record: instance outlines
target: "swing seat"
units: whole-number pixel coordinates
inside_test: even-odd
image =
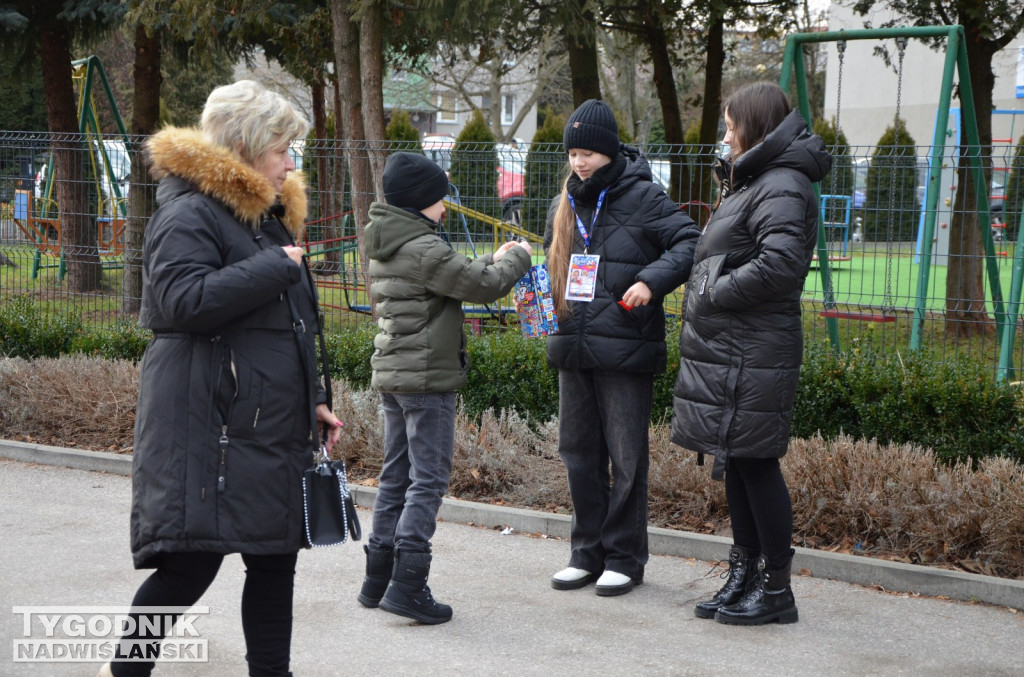
[[[819,313],[821,317],[829,318],[886,323],[891,323],[896,321],[896,316],[876,313],[868,313],[848,311],[842,311],[834,309],[827,309]]]

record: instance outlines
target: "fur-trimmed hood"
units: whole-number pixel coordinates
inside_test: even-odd
[[[146,150],[154,178],[161,179],[169,175],[180,177],[194,185],[198,191],[219,201],[232,210],[240,221],[255,229],[259,227],[262,219],[278,200],[285,209],[281,221],[297,240],[303,235],[307,213],[306,181],[301,172],[290,172],[279,197],[269,181],[233,151],[211,144],[197,128],[168,127],[153,135],[146,143]]]

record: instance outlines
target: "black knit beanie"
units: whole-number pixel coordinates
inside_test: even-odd
[[[422,210],[435,204],[448,194],[449,184],[448,177],[441,167],[423,155],[409,152],[395,152],[388,157],[382,176],[382,180],[385,199],[388,204],[400,208],[411,208],[417,210]]]
[[[566,125],[563,137],[564,148],[566,152],[574,148],[594,151],[613,158],[618,155],[620,144],[618,133],[618,126],[611,108],[603,100],[589,99],[579,106],[570,117]]]

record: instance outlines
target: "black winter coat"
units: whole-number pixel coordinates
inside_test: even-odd
[[[732,167],[730,186],[728,165],[720,166],[724,197],[698,241],[692,273],[685,292],[685,319],[680,338],[681,365],[674,391],[673,442],[689,450],[716,455],[712,477],[722,479],[728,458],[779,458],[786,453],[803,349],[800,297],[816,243],[819,206],[811,183],[822,180],[832,164],[821,138],[810,133],[800,113],[794,110],[763,142],[743,153]]]
[[[589,253],[600,255],[595,297],[591,302],[569,301],[570,312],[559,315],[559,331],[547,338],[547,358],[550,365],[558,369],[587,370],[595,369],[626,372],[657,373],[666,369],[664,297],[682,285],[689,274],[699,230],[691,219],[653,181],[648,161],[635,149],[622,145],[625,167],[618,179],[610,186],[596,223],[591,230]],[[617,303],[636,281],[643,281],[652,292],[651,302],[628,311]],[[596,205],[589,205],[576,201],[577,213],[589,229]],[[554,198],[548,217],[545,248],[551,244],[554,209],[563,196]],[[584,253],[584,239],[575,227],[572,253]]]
[[[160,205],[146,229],[143,247],[143,288],[140,324],[155,333],[141,364],[134,453],[131,546],[136,568],[155,567],[154,555],[176,551],[265,554],[291,553],[302,548],[301,472],[312,463],[314,408],[325,397],[316,376],[315,337],[318,312],[308,274],[281,250],[301,230],[307,207],[302,179],[291,174],[278,203],[270,182],[232,154],[209,145],[193,130],[168,129],[152,137],[147,146],[156,176],[163,177],[156,196]],[[294,332],[291,301],[306,331]]]

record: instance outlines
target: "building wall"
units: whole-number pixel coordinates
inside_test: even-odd
[[[828,119],[835,117],[838,103],[841,127],[851,145],[873,148],[896,114],[898,79],[894,68],[887,68],[882,58],[873,54],[874,48],[884,43],[877,40],[847,41],[842,78],[842,96],[838,99],[839,61],[834,43],[826,43],[827,59],[825,114]],[[944,52],[933,50],[919,41],[911,40],[906,47],[900,114],[907,122],[909,132],[918,145],[932,145],[944,63]],[[1024,46],[1024,32],[993,59],[995,75],[994,104],[997,109],[1021,111],[1018,115],[993,115],[993,139],[1012,138],[1015,143],[1024,133],[1024,99],[1015,98],[1016,71],[1019,49]],[[891,17],[891,12],[885,9],[867,17],[857,16],[848,8],[833,2],[830,8],[829,30],[862,29],[866,20],[876,27]],[[894,40],[886,40],[885,44],[896,64],[896,48]],[[951,108],[960,108],[959,99],[953,98]]]

